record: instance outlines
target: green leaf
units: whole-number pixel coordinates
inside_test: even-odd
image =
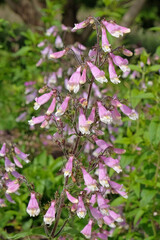
[[[25,56],[28,52],[32,50],[32,48],[28,46],[25,46],[23,47],[18,51],[14,54],[12,55],[16,57],[22,56]]]
[[[158,192],[156,190],[152,190],[144,189],[143,191],[142,189],[141,197],[142,195],[142,200],[140,201],[140,205],[143,206],[147,205],[150,201],[151,203],[151,201],[156,194]]]
[[[148,67],[148,71],[150,72],[154,71],[152,72],[156,71],[159,71],[160,69],[160,65],[155,65]]]
[[[135,216],[134,221],[134,227],[138,221],[143,214],[144,214],[144,210],[140,209],[138,209],[138,211]]]
[[[20,239],[27,236],[37,236],[46,237],[44,230],[42,227],[37,227],[39,228],[34,228],[28,231],[22,232],[17,234],[13,236],[10,236],[9,234],[8,239]]]
[[[140,66],[129,64],[129,68],[134,71],[135,70],[139,72],[142,72],[142,70]]]
[[[136,158],[132,155],[124,155],[121,157],[120,164],[122,168],[123,169],[133,161],[134,161],[134,158]]]
[[[153,121],[152,120],[149,126],[149,131],[148,129],[149,133],[149,136],[151,144],[153,144],[154,141],[156,137],[157,131],[157,130],[159,127],[157,122]]]

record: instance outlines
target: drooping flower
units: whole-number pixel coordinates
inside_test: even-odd
[[[133,109],[131,109],[127,106],[123,104],[120,106],[121,111],[126,115],[132,120],[137,120],[138,118],[138,113]]]
[[[66,54],[67,50],[65,48],[64,50],[57,52],[55,52],[49,55],[49,58],[52,59],[56,59],[60,58]]]
[[[18,180],[16,179],[17,180],[10,181],[6,184],[7,186],[6,194],[7,193],[8,194],[16,192],[19,188],[20,186]]]
[[[102,48],[104,52],[111,52],[111,47],[110,49],[111,45],[110,43],[109,45],[109,40],[108,42],[106,31],[104,27],[101,27],[102,33]]]
[[[58,108],[55,114],[55,116],[57,116],[58,117],[63,115],[67,109],[70,98],[70,96],[67,96],[64,100],[60,107]]]
[[[58,78],[62,78],[62,72],[63,74],[61,66],[57,71],[56,73]]]
[[[6,156],[5,158],[5,169],[8,173],[9,172],[15,171],[15,164],[13,164]]]
[[[76,72],[73,73],[70,78],[68,82],[67,83],[67,89],[70,91],[68,92],[74,91],[72,92],[77,93],[79,91],[80,85],[79,86],[80,82],[81,72],[81,67],[78,67],[76,71]]]
[[[85,207],[81,196],[79,196],[78,199],[77,212],[77,216],[80,218],[85,218],[87,212]]]
[[[128,60],[127,59],[123,59],[122,57],[114,55],[113,53],[110,53],[110,55],[115,65],[116,65],[124,72],[126,72],[130,70],[128,66],[127,67],[128,63]]]
[[[64,175],[65,177],[68,176],[70,177],[72,173],[72,169],[74,156],[70,156],[69,159],[66,164],[64,171]]]
[[[51,225],[52,223],[55,219],[55,201],[52,201],[50,206],[46,213],[46,215],[45,213],[43,220],[44,218],[44,223],[48,225]]]
[[[0,156],[3,157],[5,156],[6,152],[6,143],[3,143],[2,147],[0,151]]]
[[[109,73],[110,79],[112,83],[116,84],[120,83],[120,81],[117,75],[113,64],[111,59],[109,58],[108,57],[109,67]]]
[[[130,29],[119,25],[112,21],[110,21],[102,20],[103,25],[104,25],[109,33],[113,36],[117,38],[120,38],[118,37],[123,36],[123,34],[131,32],[130,31]]]
[[[48,30],[47,28],[46,35],[48,36],[52,35],[55,31],[56,30],[56,26],[51,26]]]
[[[97,201],[100,212],[104,215],[107,215],[108,213],[109,205],[106,203],[110,202],[106,199],[105,200],[99,192],[97,195]]]
[[[87,173],[87,172],[83,167],[82,170],[83,176],[85,183],[85,184],[90,191],[97,191],[98,190],[97,185],[97,184],[96,180],[91,177],[89,173]]]
[[[43,95],[37,98],[37,96],[35,99],[36,103],[35,101],[34,108],[36,110],[38,110],[40,107],[42,105],[49,101],[51,97],[53,94],[52,90],[51,92],[43,94]]]
[[[58,35],[55,40],[55,47],[58,48],[63,48],[63,42],[60,36]]]
[[[45,115],[41,115],[43,116],[34,117],[34,115],[31,120],[28,121],[28,122],[30,126],[34,126],[36,124],[42,123],[45,119]]]
[[[100,227],[102,227],[103,221],[103,216],[100,211],[96,208],[93,208],[91,205],[89,208],[93,217],[96,219],[99,226]]]
[[[46,113],[46,115],[49,115],[53,113],[56,105],[56,98],[53,98],[53,99]]]
[[[74,203],[78,203],[78,199],[74,198],[66,189],[65,193],[66,192],[67,197],[70,202]]]
[[[87,239],[90,239],[91,237],[92,223],[94,222],[91,220],[89,220],[88,224],[85,226],[81,232]]]
[[[90,129],[90,123],[87,122],[89,121],[87,121],[83,111],[84,110],[80,109],[79,121],[78,125],[79,123],[78,127],[79,125],[79,131],[83,134],[90,134],[89,127]]]
[[[118,159],[114,159],[110,157],[106,158],[108,157],[102,156],[101,157],[101,158],[107,166],[111,167],[112,168],[118,173],[120,173],[122,170],[119,164],[119,160]]]
[[[108,182],[109,178],[106,174],[106,172],[107,172],[105,167],[104,167],[102,163],[99,163],[98,176],[99,174],[99,181],[102,186],[107,188],[108,186],[109,188],[109,183]]]
[[[87,70],[88,69],[84,68],[81,76],[80,77],[80,81],[79,82],[80,84],[84,84],[86,81],[86,74]]]
[[[37,201],[35,193],[31,193],[31,197],[29,203],[28,204],[27,211],[26,209],[27,213],[31,216],[29,217],[34,217],[39,215],[40,211],[39,204],[38,206],[38,201]]]
[[[121,214],[118,214],[111,210],[108,211],[108,212],[112,219],[113,219],[117,222],[123,222],[123,220],[120,215]]]
[[[86,27],[87,27],[87,26],[89,23],[89,19],[87,19],[77,24],[75,24],[74,29],[73,27],[71,31],[74,32],[80,29],[82,29]]]
[[[109,227],[114,228],[117,226],[114,224],[114,220],[110,217],[108,216],[104,216],[103,219],[105,224],[106,223]]]
[[[123,48],[122,51],[124,55],[129,57],[133,55],[133,54],[130,50]]]
[[[101,102],[97,102],[98,107],[98,111],[99,115],[101,121],[107,124],[111,124],[112,121],[112,117],[111,112],[104,107]]]
[[[28,158],[29,154],[26,154],[21,151],[21,150],[16,147],[14,149],[15,152],[18,156],[20,158],[26,162],[27,163],[29,163],[30,162]]]
[[[105,82],[109,82],[108,81],[105,76],[105,72],[101,70],[98,69],[95,65],[88,61],[87,63],[90,69],[92,74],[97,81],[101,83]]]
[[[89,116],[87,120],[88,123],[90,124],[94,123],[95,116],[95,112],[96,108],[94,107],[93,107]]]

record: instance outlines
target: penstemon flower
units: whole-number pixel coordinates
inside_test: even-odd
[[[30,216],[34,217],[39,215],[40,211],[40,209],[38,203],[36,199],[36,197],[35,193],[31,193],[31,197],[29,203],[28,202],[27,212]]]
[[[44,216],[44,223],[48,225],[51,225],[52,223],[55,219],[55,201],[53,201],[52,200],[51,205]]]

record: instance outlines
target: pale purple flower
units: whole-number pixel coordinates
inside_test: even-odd
[[[37,46],[39,47],[43,47],[45,45],[45,41],[41,41]]]
[[[102,156],[101,157],[101,158],[107,166],[111,167],[112,168],[118,173],[120,173],[122,170],[119,164],[119,160],[118,159],[114,159],[110,157],[106,158],[108,157]]]
[[[55,116],[60,117],[61,116],[66,112],[70,98],[70,96],[67,96],[64,100],[63,102],[57,110],[55,114]]]
[[[102,104],[102,103],[97,101],[98,109],[98,111],[100,119],[103,123],[110,124],[111,124],[112,120],[113,122],[112,116],[110,111],[105,108]]]
[[[66,164],[64,171],[64,175],[65,177],[68,176],[70,177],[72,173],[73,162],[74,156],[70,156]]]
[[[53,113],[56,105],[56,98],[54,97],[46,113],[46,115],[49,115]]]
[[[97,96],[99,98],[103,97],[102,96],[102,95],[98,87],[94,82],[92,86],[95,96]]]
[[[83,51],[87,49],[85,46],[78,42],[78,44],[77,45],[80,50],[84,50]]]
[[[74,198],[66,189],[65,193],[66,192],[67,197],[70,202],[74,203],[78,203],[78,199]]]
[[[13,156],[13,158],[15,165],[19,167],[19,168],[23,168],[23,166],[22,165],[16,157],[17,156]]]
[[[34,217],[39,215],[40,211],[39,204],[38,206],[38,201],[37,201],[35,193],[31,193],[31,197],[29,203],[28,204],[27,211],[26,209],[27,213],[31,216],[29,217]]]
[[[68,92],[74,91],[72,92],[77,93],[79,91],[80,85],[79,86],[80,82],[81,72],[81,67],[78,67],[76,71],[76,72],[73,73],[70,78],[67,84],[67,89],[70,91]]]
[[[36,67],[40,66],[44,61],[43,57],[42,59],[41,57],[37,63],[36,62]]]
[[[98,190],[97,185],[97,184],[96,180],[92,178],[90,174],[88,173],[87,172],[83,167],[82,170],[83,176],[85,183],[85,184],[90,191],[97,191]]]
[[[121,83],[120,82],[120,81],[117,75],[113,64],[111,59],[109,58],[108,57],[109,67],[109,73],[110,81],[115,84]]]
[[[31,93],[27,95],[26,95],[25,99],[26,97],[26,104],[28,104],[32,102],[33,100],[34,102],[34,100],[37,95],[37,90],[36,90]]]
[[[111,44],[109,44],[109,40],[108,42],[106,31],[104,27],[101,27],[102,33],[102,48],[104,52],[111,52]]]
[[[34,126],[36,124],[42,123],[45,119],[45,115],[41,115],[43,116],[34,117],[34,115],[31,120],[28,121],[28,122],[30,126]]]
[[[73,27],[71,31],[74,32],[80,29],[87,27],[87,26],[89,23],[89,19],[87,19],[79,23],[75,24],[74,29]]]
[[[1,198],[0,199],[0,207],[6,207],[5,200]]]
[[[108,186],[109,188],[109,182],[108,184],[109,177],[105,174],[107,174],[106,168],[104,167],[102,163],[99,163],[98,176],[99,174],[99,181],[102,186],[107,188]]]
[[[114,224],[114,220],[110,217],[108,216],[104,216],[103,219],[105,224],[106,223],[109,227],[114,228],[117,226]]]
[[[93,194],[90,200],[90,203],[93,207],[96,202],[96,194]]]
[[[98,146],[104,151],[105,150],[109,147],[113,145],[109,143],[106,143],[104,140],[96,138],[95,141]]]
[[[106,20],[102,20],[103,25],[104,25],[109,33],[113,36],[117,38],[119,38],[119,37],[124,35],[122,34],[129,33],[130,31],[130,29],[125,27],[123,27],[119,25],[112,21],[108,21],[108,23]]]
[[[53,94],[52,90],[51,92],[47,93],[44,94],[39,97],[36,97],[35,100],[36,101],[34,105],[34,109],[37,110],[41,107],[40,106],[48,102]]]
[[[91,220],[89,220],[88,224],[85,226],[81,232],[87,239],[90,239],[91,237],[92,223],[94,222]]]
[[[48,86],[55,84],[57,81],[56,73],[54,71],[53,73],[49,75],[48,80]]]
[[[55,47],[58,48],[63,48],[63,42],[60,36],[58,35],[55,40]]]
[[[0,151],[0,157],[4,157],[6,153],[6,143],[3,143],[2,147]]]
[[[81,196],[79,196],[78,199],[77,212],[77,216],[80,218],[85,218],[87,211],[86,210]]]
[[[108,211],[110,217],[116,221],[117,222],[123,222],[123,220],[120,215],[121,214],[118,214],[111,210]]]
[[[87,121],[82,109],[80,109],[79,120],[78,124],[79,128],[79,131],[83,134],[90,134],[89,127],[90,129],[90,123],[87,122],[89,121]]]
[[[123,154],[127,151],[124,149],[114,148],[113,151],[117,154]]]
[[[51,225],[52,223],[55,219],[55,201],[52,201],[50,206],[43,218],[44,219],[44,223],[48,225]]]
[[[16,179],[17,180],[9,181],[10,182],[6,183],[7,187],[6,194],[8,194],[16,192],[19,188],[20,186],[18,180]]]
[[[16,119],[16,123],[17,122],[25,121],[26,120],[27,112],[25,112],[21,113]],[[35,98],[34,96],[33,101]]]
[[[121,125],[120,124],[122,123],[121,119],[121,115],[118,111],[117,108],[115,108],[111,111],[113,122],[113,123]]]
[[[6,156],[5,158],[5,169],[8,173],[9,172],[15,171],[15,164],[13,164]]]
[[[102,227],[103,221],[103,216],[100,211],[96,208],[93,208],[91,205],[89,208],[93,217],[96,219],[99,226],[100,227]]]
[[[56,73],[58,78],[62,78],[62,72],[63,74],[61,66],[57,71]]]
[[[56,30],[56,26],[51,26],[48,30],[47,28],[46,35],[48,36],[52,35],[55,30]]]
[[[88,123],[90,124],[94,123],[95,115],[95,109],[97,108],[93,107],[89,116],[87,120]]]
[[[60,58],[66,54],[67,50],[65,48],[64,50],[57,52],[55,52],[49,55],[49,58],[52,59],[56,59]]]
[[[5,196],[8,201],[14,204],[15,204],[15,201],[11,198],[10,194],[5,193]]]
[[[108,213],[109,205],[106,203],[110,202],[106,199],[105,200],[99,192],[97,195],[97,201],[100,212],[104,215],[107,215]]]
[[[130,50],[123,48],[122,51],[124,55],[129,57],[133,55],[133,54]]]
[[[123,59],[122,57],[114,55],[113,53],[110,53],[110,55],[115,65],[116,65],[124,72],[130,71],[129,67],[127,66],[128,62],[128,60],[127,59]]]
[[[28,158],[29,154],[26,154],[21,151],[21,150],[16,147],[14,147],[14,150],[15,152],[18,156],[20,158],[26,162],[27,163],[31,162],[28,160]]]
[[[79,100],[79,102],[84,109],[87,105],[87,99],[82,97],[81,97],[77,100]]]
[[[108,81],[105,76],[105,72],[101,70],[98,69],[95,65],[90,62],[87,62],[88,65],[90,69],[92,74],[97,81],[101,83],[105,82],[109,82]]]
[[[127,106],[123,104],[122,104],[120,108],[122,112],[126,115],[132,120],[137,120],[138,118],[138,113],[133,109],[131,109]]]
[[[80,84],[84,84],[86,81],[86,74],[87,70],[88,69],[84,68],[81,76],[80,77],[80,81],[79,82]]]

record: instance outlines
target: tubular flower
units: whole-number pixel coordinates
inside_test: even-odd
[[[16,192],[19,188],[20,186],[18,180],[16,179],[17,180],[10,181],[6,184],[7,186],[6,194],[8,194]]]
[[[110,217],[108,216],[104,216],[103,219],[105,224],[106,223],[109,227],[114,228],[117,226],[114,224],[114,220]]]
[[[14,149],[15,152],[18,156],[20,158],[23,160],[27,163],[29,163],[30,162],[28,158],[29,154],[26,154],[21,151],[16,147]]]
[[[89,116],[87,122],[90,124],[94,123],[95,115],[95,109],[97,108],[93,107]]]
[[[58,108],[55,114],[55,116],[59,117],[60,116],[64,114],[67,109],[70,98],[70,96],[67,96],[64,100],[60,107]]]
[[[90,129],[90,123],[87,122],[89,121],[87,121],[82,109],[80,109],[79,122],[79,131],[83,134],[90,134],[89,127]]]
[[[101,102],[97,102],[98,107],[98,111],[100,119],[103,123],[110,124],[111,124],[112,120],[113,120],[112,117],[111,112],[104,107]]]
[[[77,216],[80,218],[85,218],[86,214],[86,210],[81,196],[80,195],[78,199],[77,212]]]
[[[86,27],[87,27],[87,26],[89,23],[89,19],[87,19],[77,24],[75,24],[74,29],[73,27],[71,31],[74,32],[80,29],[82,29]]]
[[[97,184],[96,180],[91,177],[89,173],[87,173],[87,172],[83,167],[82,170],[83,176],[85,183],[85,184],[90,191],[97,191],[98,190],[97,185]]]
[[[53,113],[55,108],[56,102],[56,98],[53,98],[53,99],[46,113],[46,115],[49,115]]]
[[[102,20],[103,25],[104,25],[109,33],[113,36],[117,38],[119,38],[119,37],[124,35],[122,34],[129,33],[130,31],[130,29],[125,27],[123,27],[119,25],[118,25],[114,22],[113,21],[109,21],[107,22],[106,20]]]
[[[89,220],[89,223],[85,226],[81,232],[87,239],[90,239],[91,237],[91,233],[92,225],[93,221],[91,220]]]
[[[113,53],[110,53],[110,55],[115,65],[116,65],[124,72],[126,72],[130,70],[128,66],[127,67],[128,61],[127,59],[123,59],[122,57],[114,55]]]
[[[111,218],[115,220],[117,222],[123,222],[123,220],[120,215],[121,214],[118,214],[111,210],[108,211],[108,212]]]
[[[107,166],[111,167],[112,168],[118,173],[122,172],[122,170],[119,164],[119,160],[118,159],[114,159],[110,157],[106,158],[108,157],[102,156],[101,157],[101,158]]]
[[[80,86],[79,86],[81,74],[81,67],[78,67],[76,71],[76,72],[73,73],[70,78],[68,82],[67,83],[67,89],[70,91],[68,92],[74,91],[72,92],[77,93],[79,90]]]
[[[66,189],[65,193],[66,192],[67,197],[69,201],[75,204],[76,203],[78,203],[78,199],[74,198]]]
[[[51,205],[44,216],[44,217],[43,220],[44,218],[44,223],[49,225],[53,224],[52,223],[55,219],[55,201],[53,201],[52,200]]]
[[[55,40],[55,44],[56,48],[63,48],[63,42],[60,36],[58,35]]]
[[[2,147],[0,151],[0,157],[4,157],[6,153],[6,143],[3,143]]]
[[[138,118],[138,114],[135,110],[131,109],[127,106],[123,104],[120,106],[121,111],[126,115],[132,120],[137,120]]]
[[[105,72],[101,70],[98,69],[95,65],[90,62],[87,62],[88,65],[90,69],[92,74],[97,81],[101,83],[105,82],[109,82],[108,81],[105,76]]]
[[[15,171],[15,164],[13,164],[6,156],[5,158],[5,169],[8,173],[9,172]]]
[[[29,203],[28,202],[27,213],[31,216],[29,217],[34,217],[39,215],[40,211],[39,204],[38,206],[38,201],[36,199],[35,193],[31,193],[31,197]]]
[[[43,95],[37,98],[35,98],[35,102],[36,101],[34,105],[34,109],[37,110],[41,107],[40,106],[44,104],[49,101],[51,97],[53,94],[52,90],[51,92],[43,94]]]
[[[98,193],[97,196],[97,200],[98,206],[100,210],[100,212],[104,215],[108,215],[109,204],[108,206],[107,202],[108,204],[108,200],[104,199],[100,193]]]
[[[120,81],[117,75],[113,64],[111,59],[110,58],[108,59],[109,63],[109,73],[110,79],[112,83],[116,84],[120,83]]]
[[[109,40],[108,42],[106,31],[104,27],[101,27],[102,33],[102,48],[104,52],[111,52],[111,47],[110,49],[111,45],[110,43],[109,45]]]
[[[57,52],[55,52],[49,55],[49,58],[52,59],[56,59],[60,58],[66,54],[67,50],[65,48],[64,50]]]
[[[66,164],[64,171],[64,175],[65,177],[68,176],[70,177],[72,173],[72,169],[74,156],[70,156],[68,162]]]
[[[88,69],[84,68],[81,76],[80,79],[79,83],[82,84],[84,84],[86,81],[86,74],[87,70]]]
[[[104,164],[99,163],[98,176],[99,174],[99,181],[102,186],[107,188],[108,187],[109,187],[108,179],[110,178],[106,175],[106,170],[103,165]]]
[[[13,157],[13,158],[15,165],[19,167],[19,168],[23,168],[22,164],[20,163],[18,159],[14,156]]]
[[[102,227],[103,221],[103,216],[97,208],[93,208],[91,205],[89,208],[93,217],[96,219],[99,226],[100,227]]]
[[[37,124],[42,123],[45,119],[45,115],[36,117],[33,116],[31,120],[28,121],[29,125],[32,126],[36,125]]]

